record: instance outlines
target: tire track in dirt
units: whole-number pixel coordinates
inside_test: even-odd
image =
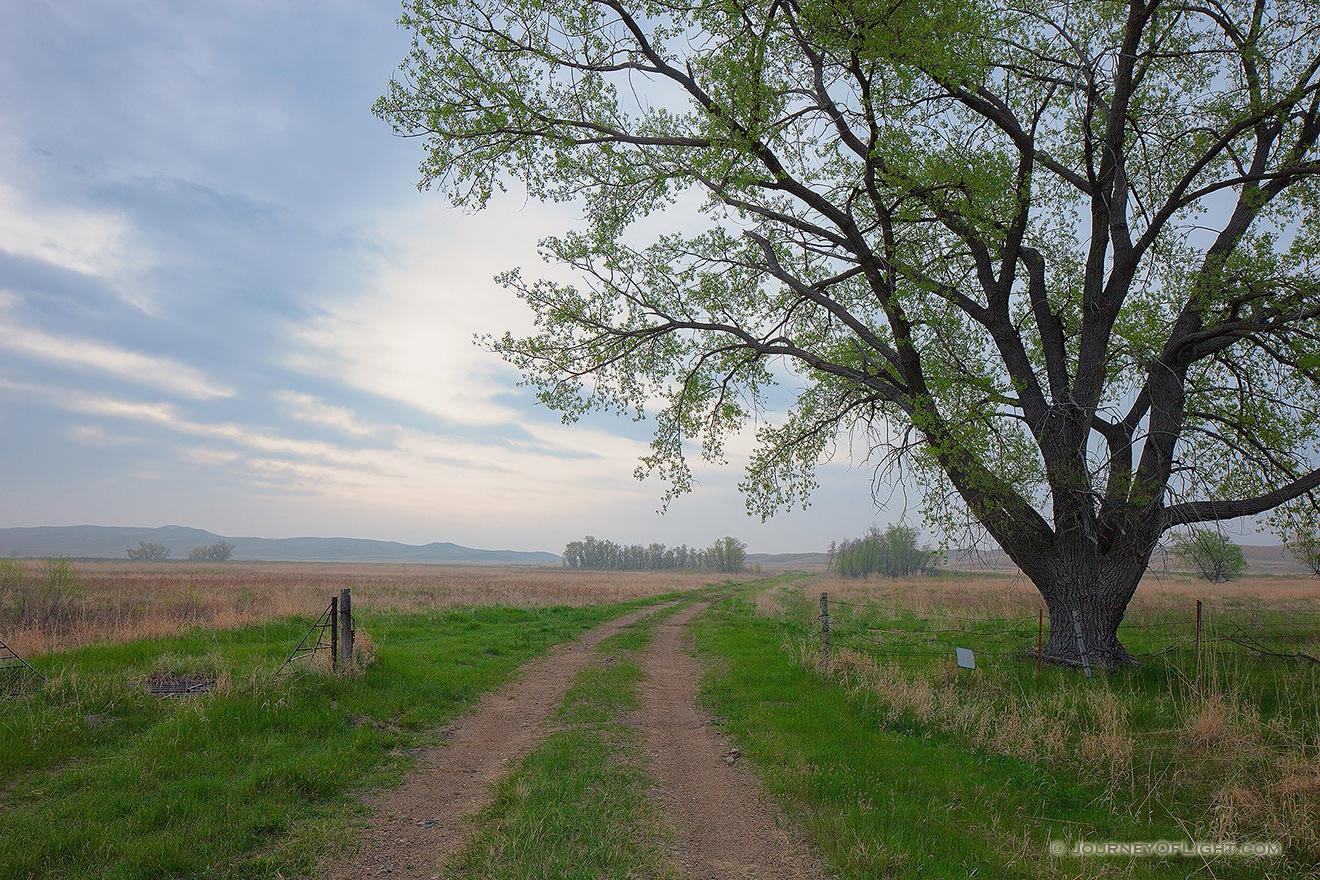
[[[744,761],[725,762],[729,744],[720,738],[696,703],[701,665],[688,652],[694,641],[688,624],[705,604],[684,610],[657,623],[650,653],[644,660],[641,705],[628,719],[645,737],[645,754],[649,772],[658,781],[652,795],[664,806],[678,842],[673,858],[692,880],[825,880],[822,864],[810,853],[806,840],[760,792],[759,782]]]
[[[512,767],[548,732],[546,722],[564,698],[575,675],[589,662],[601,641],[639,619],[676,603],[670,603],[639,610],[598,627],[576,641],[559,647],[547,656],[522,667],[513,680],[486,696],[445,730],[446,744],[426,748],[419,754],[417,766],[398,787],[369,794],[362,798],[373,811],[356,849],[349,847],[321,865],[323,876],[337,880],[355,880],[365,877],[435,878],[445,856],[462,846],[472,815],[490,803],[493,782]]]

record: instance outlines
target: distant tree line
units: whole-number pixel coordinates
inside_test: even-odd
[[[228,560],[232,555],[234,546],[231,542],[220,541],[208,546],[201,546],[193,548],[189,555],[189,561],[207,561],[222,562]]]
[[[726,537],[716,541],[706,549],[689,548],[685,545],[669,548],[662,544],[636,545],[626,546],[588,536],[584,540],[567,543],[562,554],[564,566],[571,569],[628,571],[697,569],[724,572],[739,572],[744,568],[746,544],[734,538]]]
[[[200,546],[193,548],[188,557],[189,561],[209,561],[220,562],[228,560],[232,555],[234,545],[226,541],[220,541],[208,546]],[[127,548],[128,559],[142,561],[161,561],[169,558],[172,552],[170,548],[157,543],[140,541],[138,548]]]
[[[918,547],[919,531],[913,526],[891,525],[883,532],[873,525],[863,537],[844,541],[836,546],[833,542],[827,555],[828,564],[842,577],[863,578],[875,574],[891,577],[905,576],[924,573],[934,560],[935,554],[929,547]]]

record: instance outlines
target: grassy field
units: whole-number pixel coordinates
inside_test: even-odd
[[[1040,676],[1020,652],[1035,645],[1036,622],[1030,586],[1009,578],[939,577],[901,583],[800,578],[762,589],[714,609],[698,627],[698,647],[718,662],[706,688],[712,712],[727,717],[731,733],[760,765],[768,787],[791,805],[843,877],[1040,877],[1295,877],[1320,876],[1320,666],[1261,655],[1218,640],[1222,634],[1245,631],[1278,648],[1320,654],[1319,583],[1282,579],[1210,589],[1189,579],[1146,584],[1120,636],[1134,653],[1146,655],[1140,668],[1087,680],[1077,672],[1045,668]],[[1160,841],[1277,841],[1284,857],[1056,858],[1048,855],[1051,842],[1069,849],[1081,841]],[[832,593],[832,663],[822,664],[817,602],[822,591]],[[978,650],[978,669],[960,669],[953,660],[955,646]],[[1204,595],[1202,650],[1194,648],[1195,598]]]
[[[701,572],[587,572],[553,568],[501,568],[497,567],[334,563],[292,563],[80,562],[0,559],[0,638],[24,656],[111,640],[125,641],[176,634],[196,627],[226,629],[274,619],[318,613],[340,589],[351,587],[358,605],[376,610],[424,613],[456,606],[489,605],[544,606],[609,604],[702,587],[712,578]]]
[[[69,566],[58,560],[25,566],[24,580],[0,596],[0,639],[24,651],[45,679],[11,669],[0,704],[0,878],[308,877],[320,852],[342,838],[360,804],[351,793],[396,779],[411,760],[408,752],[528,659],[640,604],[699,587],[709,579],[688,573],[608,578],[591,573],[398,566],[227,565],[204,567],[109,564]],[[351,584],[363,645],[376,645],[372,662],[345,678],[305,659],[280,677],[273,674],[332,594]],[[166,700],[149,695],[147,683],[168,678],[203,678],[217,682],[208,693]],[[52,653],[29,649],[65,645]]]
[[[1320,657],[1320,581],[1267,577],[1216,587],[1181,576],[1153,577],[1140,589],[1120,637],[1145,660],[1140,668],[1087,680],[1074,671],[1036,670],[1020,653],[1034,644],[1038,596],[1020,577],[955,575],[859,583],[806,574],[785,574],[721,588],[697,626],[697,646],[710,671],[703,688],[709,707],[842,877],[1320,877],[1320,666],[1250,651],[1225,637]],[[59,565],[29,567],[25,586],[0,593],[0,638],[25,648],[45,679],[12,676],[0,704],[0,878],[309,877],[318,854],[344,841],[361,806],[353,793],[395,779],[410,765],[410,750],[525,661],[640,603],[695,596],[712,577],[698,574],[624,574],[423,566]],[[663,877],[667,868],[633,734],[616,717],[636,699],[638,661],[652,625],[645,621],[602,645],[602,662],[583,671],[560,712],[560,726],[502,784],[476,835],[450,869],[460,875],[569,876],[590,857],[606,876]],[[271,675],[334,591],[349,585],[375,660],[347,678],[304,662],[289,675]],[[1077,858],[1048,856],[1049,843],[1084,841],[1271,841],[1283,844],[1284,857]],[[143,687],[155,677],[215,678],[214,691],[162,701]],[[831,595],[833,651],[828,668],[820,655],[818,601],[823,590]],[[953,647],[974,648],[978,669],[958,669]],[[1195,601],[1203,600],[1203,643],[1194,647]]]

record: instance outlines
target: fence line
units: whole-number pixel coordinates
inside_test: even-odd
[[[902,665],[928,664],[931,658],[953,658],[954,638],[991,662],[1034,660],[1038,664],[1047,625],[1043,610],[1038,607],[1035,619],[1024,617],[995,618],[938,614],[933,619],[893,605],[831,598],[827,592],[821,594],[819,620],[822,651],[827,663],[832,649],[860,649],[879,658]],[[1214,645],[1221,654],[1226,651],[1263,658],[1320,663],[1320,650],[1313,652],[1286,648],[1310,641],[1320,645],[1320,613],[1285,610],[1251,609],[1241,616],[1255,620],[1228,619],[1232,632],[1217,634],[1206,630],[1201,599],[1189,602],[1184,618],[1159,622],[1122,624],[1119,633],[1140,633],[1148,642],[1163,633],[1171,637],[1168,644],[1153,646],[1148,644],[1135,656],[1149,658],[1163,656],[1182,649],[1194,649],[1199,664],[1203,646]],[[1075,622],[1071,635],[1076,634],[1085,665],[1089,654]],[[1258,620],[1260,615],[1288,615],[1288,620]],[[903,623],[917,617],[919,628],[902,628]],[[954,621],[974,626],[940,626]],[[844,608],[852,612],[851,616],[836,613]]]

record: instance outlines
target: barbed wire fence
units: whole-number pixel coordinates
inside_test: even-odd
[[[864,600],[844,599],[822,592],[819,609],[802,636],[820,638],[822,658],[827,663],[845,649],[861,652],[878,663],[907,667],[928,666],[939,661],[959,661],[958,648],[969,651],[976,667],[1004,665],[1041,667],[1042,646],[1049,640],[1050,620],[1042,605],[1031,608],[1026,615],[1003,617],[929,613]],[[1198,660],[1205,651],[1282,662],[1320,664],[1320,612],[1291,610],[1213,609],[1202,600],[1188,599],[1186,606],[1162,608],[1164,620],[1146,622],[1126,621],[1120,626],[1119,637],[1138,660],[1172,659]],[[1088,652],[1083,642],[1081,652],[1085,662]]]

